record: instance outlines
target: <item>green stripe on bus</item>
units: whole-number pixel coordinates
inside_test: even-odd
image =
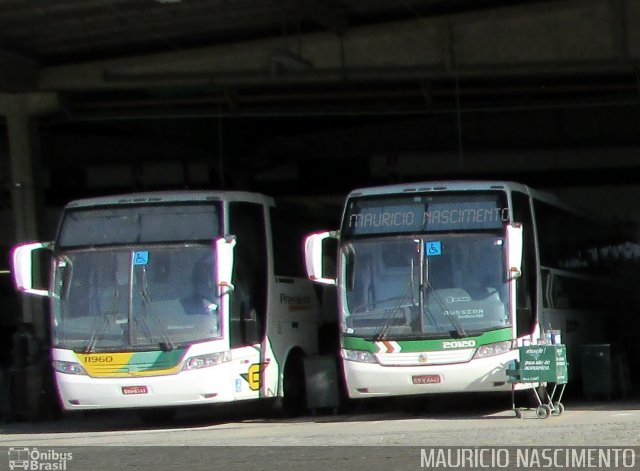
[[[127,365],[123,365],[122,371],[127,371],[129,367],[137,367],[139,371],[162,370],[170,369],[178,365],[182,359],[186,349],[175,349],[177,350],[166,351],[134,352]]]
[[[458,339],[447,338],[443,339],[423,340],[403,340],[385,339],[382,341],[392,341],[396,343],[400,346],[400,352],[414,352],[437,351],[443,350],[443,342],[475,340],[477,347],[484,345],[510,340],[512,339],[512,327],[502,329],[488,332],[486,332],[478,336],[471,336]],[[341,341],[342,347],[346,349],[370,351],[378,353],[379,349],[375,341],[349,336],[344,336]]]

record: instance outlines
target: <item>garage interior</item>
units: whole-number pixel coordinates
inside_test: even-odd
[[[9,270],[9,248],[19,241],[52,239],[60,207],[73,198],[140,191],[178,189],[220,189],[257,191],[280,197],[323,200],[338,210],[347,192],[360,186],[439,179],[505,179],[551,191],[607,221],[634,227],[640,220],[640,0],[61,0],[0,0],[0,213],[6,229],[0,242],[4,255],[2,268]],[[4,312],[0,318],[3,367],[9,368],[12,340],[23,318],[21,298],[14,293],[9,273],[1,275]],[[45,324],[33,318],[38,333]]]

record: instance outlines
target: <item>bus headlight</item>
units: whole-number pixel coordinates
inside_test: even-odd
[[[186,371],[203,368],[214,366],[219,364],[231,361],[231,351],[224,351],[215,353],[196,356],[188,358],[185,363],[183,369]]]
[[[475,357],[476,359],[488,357],[497,355],[505,353],[512,349],[512,341],[505,341],[501,342],[480,346],[476,352]]]
[[[80,363],[74,362],[57,360],[53,360],[52,365],[54,370],[61,373],[79,375],[87,375],[85,370]]]
[[[341,354],[342,358],[347,360],[356,362],[373,363],[377,363],[377,361],[374,354],[367,351],[342,349]]]

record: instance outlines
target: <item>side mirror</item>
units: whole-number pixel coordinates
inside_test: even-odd
[[[50,250],[52,243],[48,242],[44,243],[38,242],[28,243],[14,247],[12,254],[12,269],[14,282],[18,291],[29,294],[40,296],[49,296],[49,289],[44,287],[34,287],[34,271],[38,271],[38,264],[34,262],[33,258],[35,253],[45,249]]]
[[[236,244],[236,240],[235,236],[228,236],[216,240],[216,272],[218,291],[218,296],[221,297],[226,294],[231,293],[234,289],[232,282],[232,278],[234,259],[234,248]]]
[[[306,237],[304,245],[305,253],[305,264],[308,277],[311,281],[322,284],[331,285],[336,285],[337,281],[336,278],[328,277],[324,277],[323,266],[323,242],[329,238],[337,238],[336,232],[323,232],[312,234]]]
[[[521,275],[523,248],[523,226],[519,223],[514,223],[506,226],[506,264],[507,276],[509,280],[520,277]]]

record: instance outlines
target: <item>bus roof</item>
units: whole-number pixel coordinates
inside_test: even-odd
[[[525,185],[508,181],[459,181],[434,181],[407,183],[364,188],[356,189],[350,192],[349,197],[383,195],[389,194],[416,193],[435,191],[475,191],[498,190],[517,190],[526,193],[531,193],[530,188]]]
[[[140,204],[151,204],[181,202],[233,201],[249,202],[262,204],[273,205],[273,199],[263,194],[239,191],[212,191],[185,190],[183,191],[174,191],[142,192],[80,199],[69,202],[64,209],[88,208],[90,207]]]

